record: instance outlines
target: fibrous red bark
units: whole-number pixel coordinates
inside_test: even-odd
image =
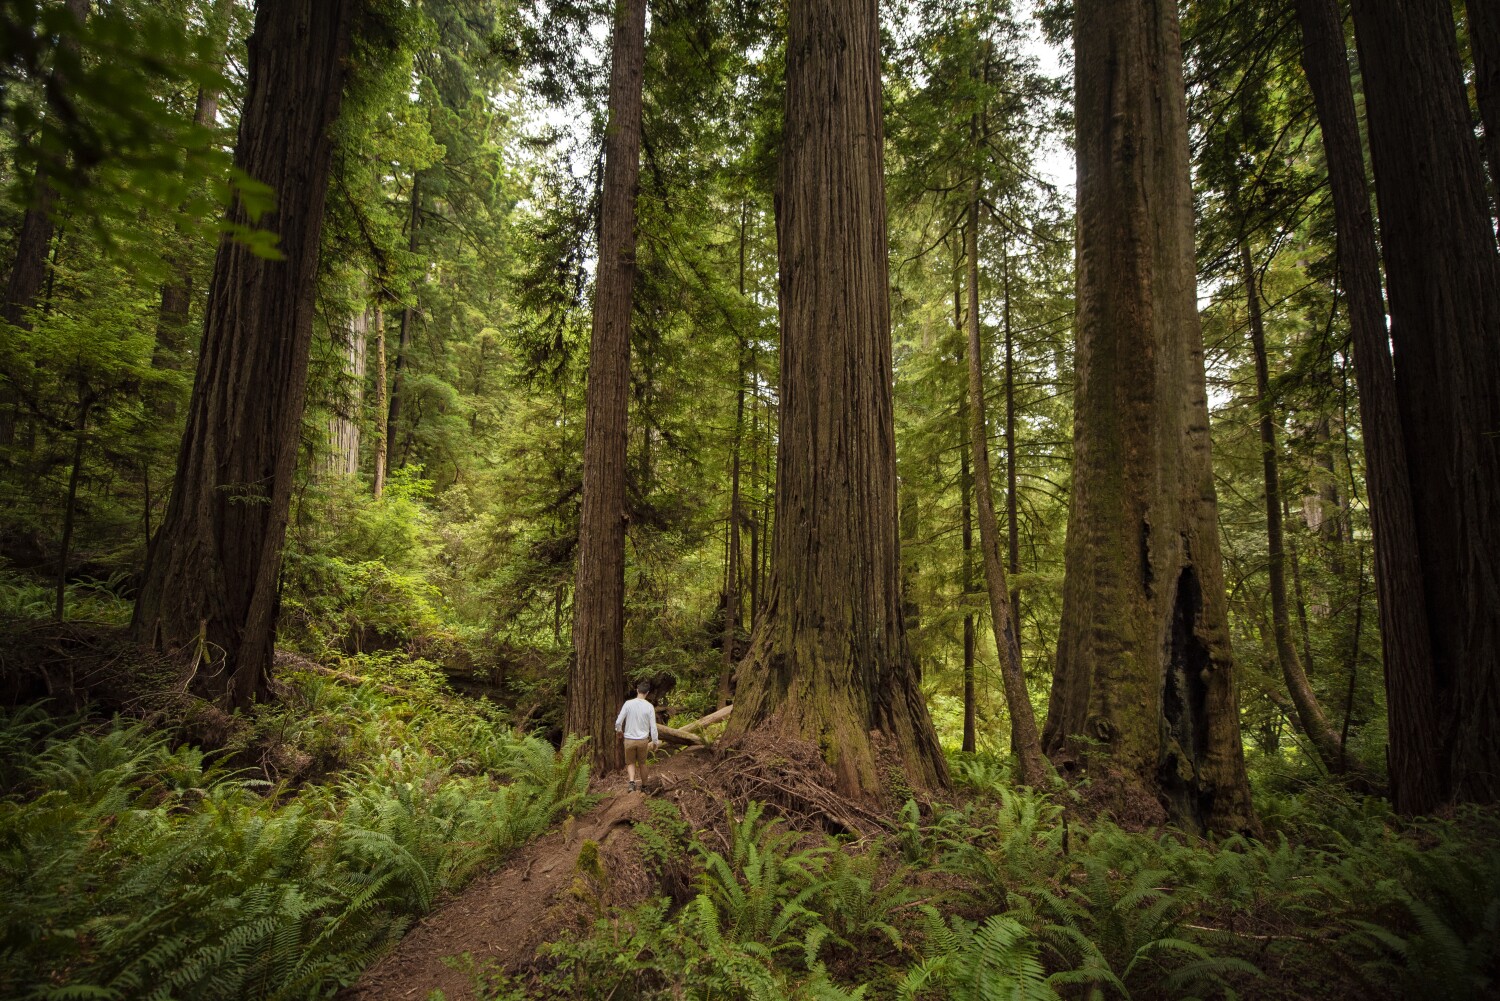
[[[573,639],[575,653],[569,676],[565,731],[591,738],[593,766],[600,772],[621,768],[624,754],[613,733],[614,714],[626,694],[623,659],[624,573],[626,514],[627,428],[630,357],[630,326],[636,265],[636,198],[638,186],[646,7],[645,0],[617,0],[614,26],[602,211],[587,389],[583,480]]]
[[[304,407],[320,237],[333,141],[329,131],[341,107],[354,0],[261,0],[251,41],[249,82],[235,156],[238,168],[276,191],[275,209],[253,221],[239,203],[230,211],[233,223],[257,225],[278,234],[279,260],[258,257],[242,244],[227,239],[219,246],[209,296],[206,327],[171,500],[154,544],[135,612],[134,625],[138,638],[189,657],[195,690],[233,706],[244,705],[266,691],[273,657],[281,559]]]
[[[1078,0],[1074,33],[1078,167],[1077,320],[1074,466],[1067,537],[1063,616],[1044,747],[1061,765],[1108,769],[1095,782],[1113,781],[1121,810],[1157,801],[1163,815],[1189,827],[1239,831],[1254,826],[1243,757],[1220,552],[1196,284],[1184,84],[1176,5],[1136,0]]]
[[[945,785],[948,775],[906,642],[901,588],[883,165],[883,135],[878,14],[876,0],[792,0],[788,13],[786,124],[781,166],[780,241],[781,392],[774,556],[766,606],[739,671],[732,732],[775,725],[780,732],[817,743],[845,792],[877,792],[888,783],[876,764],[872,730],[884,734],[902,758],[909,782],[922,788]]]
[[[1352,6],[1363,79],[1388,293],[1397,405],[1405,447],[1431,654],[1430,663],[1404,661],[1387,667],[1392,792],[1399,809],[1421,813],[1450,800],[1500,801],[1500,663],[1500,395],[1500,269],[1478,145],[1475,140],[1448,0],[1355,0]]]

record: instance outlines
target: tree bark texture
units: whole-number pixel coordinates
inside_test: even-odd
[[[646,0],[618,0],[615,8],[599,259],[597,270],[587,390],[579,553],[575,587],[573,639],[575,654],[569,679],[565,731],[591,738],[593,767],[601,773],[623,767],[623,750],[612,733],[615,713],[626,694],[623,654],[624,574],[626,520],[627,427],[630,356],[630,328],[636,265],[636,202],[638,190]]]
[[[960,468],[962,571],[961,584],[965,610],[963,625],[963,725],[962,750],[971,754],[977,750],[977,714],[975,680],[975,625],[974,616],[968,605],[969,596],[974,592],[972,495],[973,485],[970,463],[971,447],[970,441],[971,427],[968,409],[968,391],[966,385],[959,396],[960,448]],[[962,330],[962,310],[960,304],[961,289],[955,286],[955,329]]]
[[[884,182],[880,41],[876,0],[792,0],[788,13],[786,123],[781,165],[779,227],[781,371],[774,555],[765,612],[739,670],[736,707],[730,726],[735,733],[773,725],[783,734],[813,741],[820,747],[845,793],[875,793],[889,784],[876,765],[874,730],[893,743],[912,785],[925,789],[947,785],[947,770],[905,639],[901,591]]]
[[[354,0],[261,0],[250,45],[249,82],[235,156],[236,166],[276,190],[276,206],[257,222],[279,234],[280,260],[268,260],[227,239],[219,245],[209,296],[205,334],[172,494],[135,610],[134,627],[138,638],[168,650],[190,652],[195,690],[232,706],[243,706],[266,691],[273,659],[281,559],[304,407],[320,237],[333,143],[329,130],[340,111]],[[235,222],[250,223],[241,205],[231,210]]]
[[[1366,485],[1372,527],[1376,589],[1391,731],[1407,734],[1432,733],[1437,725],[1431,691],[1422,681],[1431,670],[1432,652],[1408,462],[1398,406],[1394,369],[1390,352],[1378,250],[1343,25],[1336,0],[1296,0],[1302,35],[1302,61],[1314,98],[1327,164],[1337,232],[1337,253],[1348,306],[1366,464]],[[1421,788],[1437,763],[1422,741],[1406,740],[1391,745],[1388,762],[1393,794],[1399,808],[1408,808],[1406,797]]]
[[[1270,396],[1269,369],[1259,287],[1249,242],[1241,235],[1239,248],[1242,276],[1246,290],[1250,332],[1256,375],[1256,399],[1259,415],[1268,547],[1267,557],[1274,643],[1278,660],[1301,726],[1329,771],[1341,771],[1343,757],[1339,737],[1330,726],[1314,693],[1296,649],[1292,631],[1286,585],[1286,553],[1273,400]]]
[[[741,345],[741,355],[731,462],[731,492],[729,518],[727,572],[725,598],[722,659],[717,694],[719,708],[728,705],[732,696],[735,639],[740,625],[740,456],[745,404],[743,349]]]
[[[1496,210],[1500,212],[1500,5],[1492,0],[1466,0],[1467,21],[1474,66],[1474,84],[1484,135],[1484,151],[1489,167],[1496,203]]]
[[[1016,425],[1014,382],[1014,344],[1011,302],[1011,263],[1007,247],[1002,253],[1004,346],[1005,352],[1005,426],[1008,540],[1008,573],[1012,578],[1020,572],[1019,557],[1019,530],[1017,476]],[[1019,586],[1011,584],[1010,603],[1015,620],[1018,643],[1021,629],[1022,615]]]
[[[351,386],[354,397],[346,407],[331,414],[329,418],[329,438],[328,471],[333,474],[352,477],[358,474],[361,449],[361,423],[359,417],[363,404],[363,394],[366,374],[367,340],[369,328],[369,313],[367,309],[351,319],[346,332],[348,343],[345,350],[343,373],[346,385]]]
[[[970,197],[966,233],[967,295],[967,324],[970,439],[981,549],[993,631],[1011,725],[1011,749],[1017,760],[1020,783],[1039,787],[1047,776],[1033,708],[1027,688],[1020,648],[1018,629],[1011,604],[1005,566],[1001,559],[999,530],[993,502],[983,379],[983,356],[979,314],[978,269],[979,192],[977,180]]]
[[[407,302],[402,311],[386,423],[386,452],[388,464],[396,454],[396,438],[403,397],[403,376],[415,320],[416,308],[413,302]],[[413,178],[408,224],[408,251],[415,255],[419,247],[419,230],[421,219],[421,176],[418,172]],[[415,289],[411,294],[415,300]]]
[[[387,473],[388,441],[386,424],[388,417],[387,370],[387,359],[384,309],[377,304],[374,321],[376,350],[374,384],[376,394],[375,407],[376,421],[373,466],[373,497],[378,500],[383,496]]]
[[[1136,0],[1078,0],[1075,39],[1078,185],[1075,456],[1065,557],[1064,607],[1044,747],[1065,770],[1078,765],[1108,769],[1122,811],[1200,829],[1241,830],[1255,827],[1244,766],[1220,552],[1196,285],[1184,89],[1177,7]],[[1093,747],[1103,745],[1109,760],[1093,763]]]
[[[1500,322],[1500,266],[1456,43],[1451,7],[1445,0],[1355,0],[1353,10],[1363,78],[1387,280],[1397,402],[1406,451],[1433,660],[1415,678],[1387,678],[1391,705],[1413,698],[1418,718],[1391,717],[1390,740],[1394,794],[1399,810],[1425,811],[1451,799],[1493,803],[1500,795],[1500,640]]]

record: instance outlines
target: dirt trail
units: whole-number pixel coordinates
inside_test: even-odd
[[[605,871],[611,874],[610,904],[645,898],[655,889],[642,866],[635,862],[636,846],[631,824],[646,819],[649,795],[672,795],[683,778],[707,764],[707,754],[692,749],[657,759],[650,771],[650,793],[627,792],[623,773],[605,778],[592,789],[605,797],[586,815],[563,823],[509,859],[502,867],[475,879],[462,893],[441,905],[412,928],[391,952],[366,971],[358,982],[338,995],[340,1001],[425,1001],[433,990],[442,990],[446,1001],[471,1001],[476,997],[471,973],[450,967],[444,959],[470,954],[479,968],[493,965],[514,972],[530,963],[538,947],[578,921],[581,909],[570,892],[577,877],[579,852],[586,841],[597,843]]]

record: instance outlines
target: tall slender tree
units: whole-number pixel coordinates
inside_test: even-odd
[[[967,322],[970,442],[982,557],[992,625],[1011,725],[1011,749],[1017,760],[1021,783],[1039,786],[1047,776],[1021,657],[1018,626],[1011,601],[1005,566],[1001,558],[998,522],[994,509],[983,381],[983,353],[979,312],[978,269],[980,212],[978,178],[972,184],[965,231],[968,305]]]
[[[1335,217],[1338,262],[1348,309],[1366,466],[1366,480],[1374,547],[1374,574],[1392,729],[1406,732],[1436,725],[1428,696],[1414,682],[1428,672],[1432,654],[1405,442],[1401,431],[1375,228],[1342,18],[1336,0],[1295,0],[1302,37],[1302,63],[1314,99],[1324,150]],[[1393,789],[1413,789],[1422,785],[1420,759],[1404,754],[1390,756],[1389,765]]]
[[[1078,0],[1074,25],[1078,191],[1076,361],[1074,467],[1067,535],[1063,615],[1044,747],[1063,767],[1096,765],[1094,749],[1101,745],[1110,755],[1095,782],[1111,782],[1119,794],[1118,808],[1166,817],[1195,828],[1235,830],[1253,827],[1229,640],[1210,446],[1201,331],[1197,314],[1192,204],[1180,35],[1176,5],[1134,0]]]
[[[231,223],[260,226],[278,234],[278,260],[255,255],[246,245],[226,239],[219,247],[209,298],[206,327],[171,500],[155,540],[133,619],[138,638],[187,656],[196,690],[236,707],[266,692],[273,657],[282,551],[294,477],[306,387],[320,237],[333,143],[329,128],[338,117],[347,71],[356,0],[261,0],[250,45],[249,80],[235,154],[237,168],[275,191],[275,207],[256,220],[242,201],[231,208]]]
[[[1260,286],[1248,237],[1241,232],[1238,242],[1242,279],[1244,283],[1255,372],[1268,541],[1267,556],[1274,646],[1302,731],[1308,736],[1329,771],[1341,771],[1345,760],[1339,736],[1329,725],[1310,683],[1293,639],[1285,576],[1287,563],[1274,403],[1272,399]]]
[[[621,767],[624,753],[612,733],[615,710],[625,694],[623,642],[628,397],[630,384],[630,328],[636,268],[636,206],[639,172],[646,9],[645,0],[618,0],[615,10],[611,57],[608,120],[605,136],[605,170],[587,390],[581,518],[574,604],[574,657],[569,676],[565,731],[592,738],[592,761],[601,772]]]
[[[947,772],[907,644],[901,592],[883,159],[883,135],[878,6],[875,0],[793,0],[788,9],[785,131],[782,150],[778,223],[782,334],[775,547],[766,609],[739,670],[733,731],[772,726],[782,733],[811,740],[821,748],[846,792],[874,792],[883,787],[870,734],[879,730],[891,739],[913,784],[929,788],[947,783]]]
[[[1456,41],[1452,7],[1446,0],[1354,0],[1353,12],[1363,80],[1388,291],[1397,401],[1406,448],[1432,655],[1431,663],[1396,665],[1417,674],[1387,673],[1388,701],[1393,708],[1389,750],[1395,800],[1403,811],[1425,811],[1453,798],[1483,802],[1500,800],[1500,730],[1492,724],[1500,710],[1500,453],[1500,264]],[[1394,708],[1408,700],[1412,712]]]

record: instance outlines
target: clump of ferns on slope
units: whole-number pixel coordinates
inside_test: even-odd
[[[1068,826],[1057,797],[1013,788],[993,760],[958,759],[955,770],[973,794],[960,806],[903,807],[888,842],[856,844],[798,839],[754,804],[728,825],[725,841],[691,840],[696,893],[678,908],[666,898],[600,918],[590,934],[553,945],[545,977],[495,997],[630,999],[897,998],[913,1001],[1013,998],[1019,1001],[1271,997],[1291,983],[1328,996],[1351,992],[1374,998],[1404,998],[1439,984],[1445,998],[1482,998],[1494,989],[1500,958],[1500,853],[1495,853],[1497,817],[1476,814],[1453,821],[1403,822],[1368,801],[1332,797],[1322,815],[1308,802],[1280,814],[1264,841],[1235,836],[1212,842],[1179,832],[1131,833],[1106,821]]]
[[[293,798],[223,767],[190,746],[176,747],[138,722],[90,728],[75,720],[57,727],[33,710],[0,719],[7,796],[0,800],[0,893],[8,903],[0,920],[0,996],[20,998],[306,998],[348,982],[442,893],[459,887],[483,861],[500,857],[539,833],[583,797],[588,777],[575,744],[558,752],[477,717],[462,719],[391,699],[370,688],[343,689],[306,677],[310,704],[344,721],[344,771],[335,783],[305,787]]]

